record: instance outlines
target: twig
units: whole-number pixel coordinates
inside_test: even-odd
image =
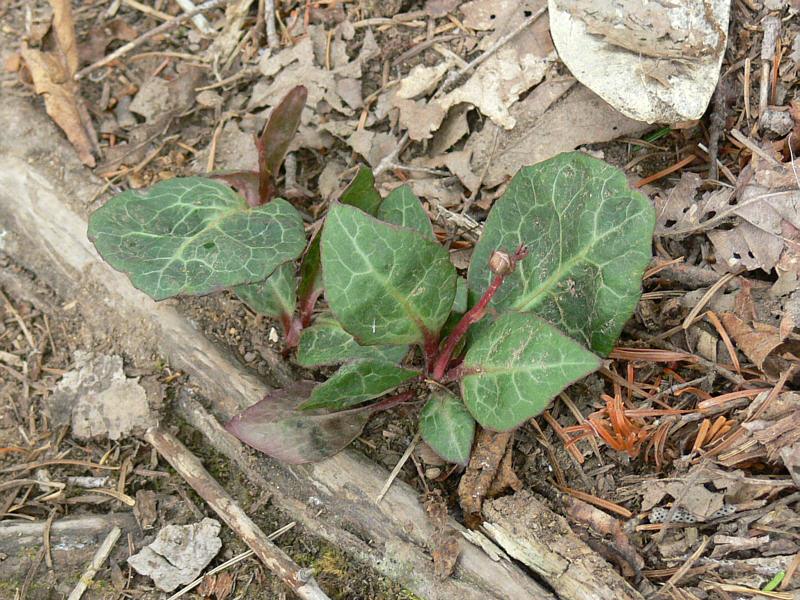
[[[463,76],[470,71],[478,67],[489,58],[503,46],[532,24],[547,11],[547,4],[526,19],[511,31],[499,38],[490,48],[463,67],[451,73],[442,84],[433,96],[434,98],[450,90],[459,80]]]
[[[182,14],[146,32],[140,36],[124,45],[102,59],[82,69],[75,74],[74,79],[78,80],[90,73],[108,64],[121,57],[150,39],[165,32],[170,31],[183,23],[187,20],[201,13],[212,9],[226,2],[228,0],[208,0],[193,10]]]
[[[109,533],[101,545],[96,552],[86,570],[82,575],[78,583],[69,595],[68,600],[79,600],[92,582],[99,569],[108,558],[114,546],[121,535],[122,531],[119,527],[115,526]]]
[[[673,588],[686,575],[689,570],[700,557],[710,542],[710,538],[705,537],[697,549],[657,592],[650,597],[654,599]]]
[[[409,138],[408,132],[405,132],[396,145],[393,151],[387,156],[383,158],[374,170],[374,177],[376,177],[396,163],[398,158]]]
[[[210,35],[214,33],[214,29],[210,25],[207,19],[201,14],[195,14],[191,19],[195,26],[203,33],[207,35]],[[178,5],[187,13],[196,11],[197,7],[191,0],[175,0]]]
[[[264,15],[268,47],[274,50],[280,48],[280,42],[275,25],[275,7],[274,0],[266,0],[265,4]]]
[[[732,129],[729,134],[736,140],[742,144],[754,154],[765,160],[773,166],[777,167],[782,165],[777,160],[768,154],[753,141],[736,129]]]
[[[391,472],[375,500],[376,504],[380,503],[388,491],[402,468],[410,457],[420,438],[420,434],[417,433],[396,465]]]
[[[173,16],[153,8],[136,0],[123,0],[124,4],[147,15],[161,20],[162,21],[170,21],[173,17]]]
[[[200,497],[204,499],[226,524],[237,533],[267,567],[303,600],[330,600],[328,596],[320,589],[309,569],[302,569],[287,555],[270,541],[260,528],[253,522],[235,501],[208,472],[197,457],[193,454],[173,435],[161,429],[151,428],[145,434],[144,439],[156,449],[194,490]]]
[[[781,25],[781,21],[779,17],[775,16],[768,16],[763,19],[763,34],[761,52],[761,58],[762,62],[761,69],[759,95],[759,122],[763,125],[769,100],[769,93],[771,86],[770,75],[772,67],[772,62],[775,55],[776,44],[780,33]]]
[[[726,273],[714,284],[706,291],[700,300],[690,312],[682,323],[682,327],[685,331],[692,325],[699,314],[718,291],[722,288],[732,279],[737,275],[730,273]]]

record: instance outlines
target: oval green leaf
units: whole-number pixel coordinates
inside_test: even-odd
[[[435,240],[432,224],[419,199],[408,185],[402,185],[391,192],[381,203],[376,215],[382,221],[416,230],[426,238]]]
[[[281,265],[266,279],[260,282],[235,286],[232,291],[255,312],[277,319],[284,319],[293,315],[296,304],[297,278],[295,274],[295,262],[288,262]]]
[[[384,223],[355,208],[337,203],[329,210],[322,236],[322,254],[323,276],[327,299],[333,313],[344,329],[365,345],[389,344],[396,345],[422,343],[435,338],[448,316],[455,296],[456,272],[444,248],[413,231]]]
[[[408,346],[362,346],[334,320],[329,318],[318,317],[312,326],[304,329],[301,334],[296,359],[297,363],[305,367],[313,367],[338,364],[357,359],[375,358],[398,364],[408,352]]]
[[[219,289],[264,280],[281,264],[297,258],[305,247],[305,236],[301,217],[290,203],[280,199],[255,208],[248,207],[244,198],[223,183],[199,177],[164,180],[142,192],[129,190],[113,198],[90,216],[88,234],[100,254],[112,267],[127,274],[134,286],[158,300],[182,294],[206,294]]]
[[[381,197],[375,188],[374,183],[374,176],[371,170],[367,167],[361,166],[353,179],[342,193],[339,199],[341,203],[356,207],[371,215],[376,214],[382,201]]]
[[[468,276],[470,290],[479,296],[486,289],[493,276],[488,267],[489,256],[496,249],[512,251],[522,242],[528,246],[529,254],[506,279],[492,301],[493,307],[534,312],[557,326],[560,330],[603,355],[611,351],[627,319],[631,316],[640,296],[642,275],[651,257],[651,244],[655,220],[653,207],[645,196],[630,189],[623,172],[583,153],[574,152],[562,154],[531,167],[523,168],[512,180],[503,196],[498,200],[487,219],[482,236],[473,254]]]
[[[379,360],[369,359],[354,362],[343,366],[329,379],[315,388],[310,397],[300,408],[305,410],[323,408],[331,410],[339,410],[357,405],[380,396],[419,376],[420,372],[399,367],[390,362]]]
[[[461,390],[465,405],[474,418],[485,428],[497,431],[505,431],[513,429],[528,419],[541,413],[555,396],[570,384],[599,368],[599,358],[543,320],[533,314],[511,312],[503,315],[481,332],[468,349],[463,362],[464,375],[461,381]]]
[[[447,390],[437,390],[432,393],[420,413],[419,420],[419,429],[422,439],[444,460],[466,466],[468,462],[475,432],[475,421],[459,398]]]

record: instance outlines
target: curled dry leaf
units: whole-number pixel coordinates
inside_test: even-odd
[[[549,9],[552,35],[561,59],[581,82],[629,117],[648,122],[674,123],[700,118],[705,111],[717,82],[727,40],[730,0],[710,0],[706,2],[679,0],[667,3],[643,3],[636,0],[549,0]]]
[[[21,54],[30,74],[36,93],[44,97],[46,112],[64,132],[76,151],[81,161],[87,166],[94,167],[96,163],[94,154],[98,149],[96,135],[88,113],[81,97],[78,83],[72,78],[80,65],[75,38],[74,25],[69,0],[51,0],[53,11],[53,28],[57,42],[56,50],[49,52],[44,52],[30,47],[24,42],[22,46]]]
[[[466,524],[471,528],[476,528],[481,523],[481,510],[484,500],[488,497],[495,496],[510,488],[518,491],[523,486],[514,473],[511,464],[512,440],[513,432],[496,433],[482,428],[477,435],[477,440],[467,469],[461,479],[458,489],[459,502],[463,510]]]
[[[721,318],[726,330],[734,340],[739,349],[760,369],[767,373],[771,377],[775,377],[788,366],[785,359],[780,356],[786,353],[790,353],[796,357],[800,354],[800,341],[791,338],[783,339],[779,330],[773,326],[763,323],[757,323],[749,324],[732,313],[721,313]]]
[[[435,573],[440,579],[444,580],[452,574],[460,555],[459,536],[449,523],[447,505],[439,490],[435,490],[425,496],[424,503],[428,518],[433,527],[434,531],[431,541],[433,547],[432,552]]]
[[[527,97],[510,108],[510,115],[516,120],[516,126],[508,132],[502,131],[495,123],[487,122],[481,131],[472,135],[463,149],[472,151],[472,172],[485,173],[483,184],[490,188],[501,184],[525,166],[537,163],[585,144],[604,142],[623,136],[634,135],[646,129],[647,125],[624,116],[588,89],[580,85],[574,86],[574,79],[550,79],[536,87]]]

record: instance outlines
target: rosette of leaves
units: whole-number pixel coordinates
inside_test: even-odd
[[[420,430],[423,439],[446,460],[466,465],[477,425],[496,431],[509,431],[542,412],[562,389],[598,368],[602,357],[609,353],[639,299],[642,274],[650,259],[655,214],[647,198],[629,188],[623,173],[601,161],[580,153],[567,153],[519,171],[491,211],[473,255],[466,281],[459,278],[446,250],[436,240],[425,210],[408,187],[399,187],[382,201],[372,186],[371,175],[360,173],[340,201],[331,203],[322,232],[314,238],[300,270],[300,295],[313,304],[323,289],[330,313],[300,333],[297,361],[307,367],[341,365],[324,383],[308,382],[300,388],[265,398],[230,422],[229,429],[247,443],[286,462],[305,462],[329,457],[358,436],[369,415],[402,402],[421,401]]]

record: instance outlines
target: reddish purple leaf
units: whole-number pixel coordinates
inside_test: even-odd
[[[258,173],[254,171],[237,171],[226,173],[214,173],[209,175],[211,178],[223,181],[233,188],[240,194],[245,197],[248,206],[254,207],[263,204],[260,200],[259,193],[259,180]]]
[[[276,390],[229,421],[226,428],[240,440],[254,448],[285,463],[296,464],[319,461],[334,455],[352,442],[361,432],[375,407],[366,407],[330,413],[323,410],[301,411],[296,408],[308,399],[316,384],[312,381],[301,381],[283,389]]]
[[[275,177],[300,124],[301,115],[307,99],[307,89],[303,86],[295,86],[281,101],[273,110],[261,136],[257,143],[259,159],[259,192],[262,202],[267,202],[275,193]]]

